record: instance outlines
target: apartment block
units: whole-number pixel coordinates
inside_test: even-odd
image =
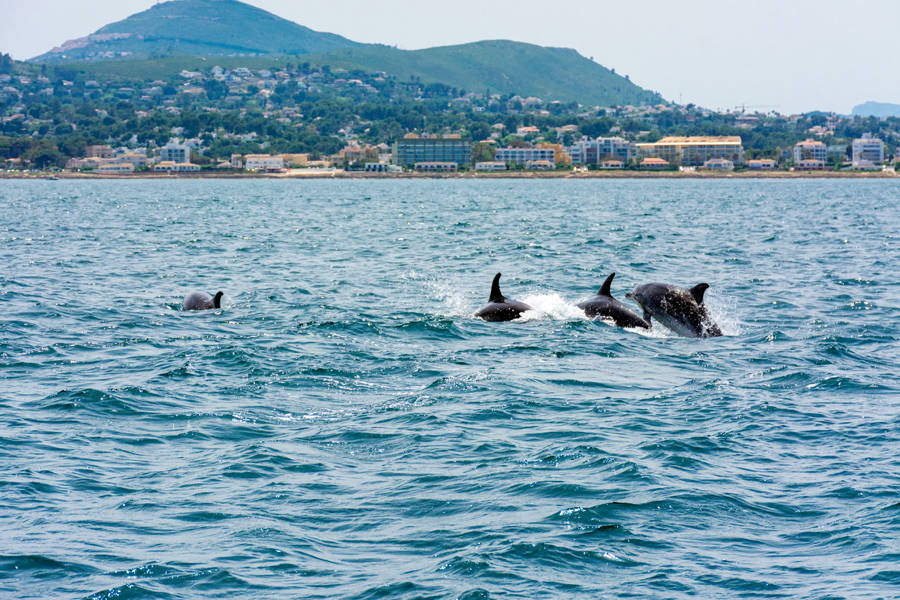
[[[185,164],[190,162],[191,149],[188,145],[170,142],[160,150],[160,162],[172,162],[178,164]]]
[[[568,151],[574,165],[596,165],[610,159],[616,159],[626,163],[632,161],[636,156],[636,148],[634,144],[621,137],[601,137],[594,139],[584,138],[571,146]]]
[[[472,146],[471,141],[456,137],[421,137],[414,135],[408,135],[401,140],[396,141],[393,148],[393,160],[395,164],[406,167],[411,167],[419,163],[430,163],[453,162],[459,167],[470,163]]]
[[[871,134],[864,134],[861,138],[853,140],[852,145],[852,161],[854,165],[865,164],[866,162],[874,164],[879,164],[884,162],[885,154],[884,142],[877,138],[872,137]]]
[[[802,161],[822,161],[823,165],[827,158],[827,146],[822,142],[816,140],[808,139],[795,145],[793,149],[793,161],[796,165],[800,165]]]
[[[712,159],[726,159],[741,165],[744,161],[742,139],[738,136],[698,136],[696,137],[666,137],[654,143],[640,143],[635,145],[641,158],[660,158],[671,164],[686,166],[700,166]]]
[[[497,149],[495,156],[495,161],[500,161],[506,163],[507,165],[516,164],[526,165],[528,163],[533,163],[539,161],[545,161],[555,165],[556,151],[554,148],[516,148],[509,147]]]

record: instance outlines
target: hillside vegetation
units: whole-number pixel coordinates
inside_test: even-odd
[[[35,63],[59,65],[70,72],[136,80],[167,78],[183,69],[204,69],[216,63],[226,68],[241,66],[259,69],[300,62],[351,70],[382,71],[398,79],[444,85],[479,93],[515,94],[589,105],[637,105],[662,103],[662,98],[570,49],[545,47],[511,41],[497,40],[409,51],[381,45],[364,45],[334,34],[317,32],[237,0],[178,0],[163,3],[104,27],[90,36],[66,44],[31,60]]]
[[[552,48],[505,40],[496,40],[410,51],[375,45],[341,49],[324,54],[304,57],[304,61],[346,68],[357,68],[368,71],[383,71],[404,80],[418,78],[427,83],[441,83],[470,91],[536,96],[546,100],[576,101],[586,104],[613,105],[662,103],[663,99],[658,94],[645,90],[623,77],[570,49]]]

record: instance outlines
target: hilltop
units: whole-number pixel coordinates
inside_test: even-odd
[[[872,116],[881,118],[886,117],[900,117],[900,104],[885,103],[869,101],[863,104],[855,106],[852,111],[852,115],[865,117]]]
[[[137,80],[167,77],[179,71],[217,63],[227,66],[247,66],[253,68],[282,65],[291,57],[312,64],[352,70],[379,71],[400,79],[445,85],[480,93],[487,91],[593,105],[658,104],[665,100],[571,49],[545,47],[512,41],[497,40],[408,51],[378,44],[361,44],[335,34],[317,32],[237,0],[172,0],[106,26],[89,36],[68,42],[30,61],[56,65],[95,76],[113,75]]]
[[[267,55],[272,54],[299,55],[361,45],[338,35],[315,31],[237,0],[176,0],[158,4],[147,10],[133,15],[121,21],[107,25],[87,37],[69,41],[31,60],[36,62],[89,61],[117,58],[154,58],[177,55],[214,56]]]

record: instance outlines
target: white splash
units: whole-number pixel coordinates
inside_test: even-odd
[[[588,319],[583,311],[557,293],[547,293],[545,294],[534,294],[524,296],[521,301],[531,306],[534,310],[527,311],[520,317],[519,321],[551,320],[559,320],[568,321]]]
[[[704,303],[712,319],[719,327],[722,331],[723,335],[729,337],[743,335],[743,330],[741,322],[735,317],[737,310],[737,304],[736,299],[717,294],[712,295],[707,295],[704,299]]]

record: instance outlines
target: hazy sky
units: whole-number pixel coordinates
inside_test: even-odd
[[[744,105],[750,110],[796,112],[820,109],[848,113],[853,105],[869,100],[900,103],[900,0],[637,0],[570,0],[563,2],[460,0],[427,3],[420,0],[249,0],[252,4],[316,30],[335,32],[360,42],[380,42],[408,49],[500,38],[573,48],[671,100],[723,109]],[[156,0],[0,0],[0,49],[19,59],[35,56],[68,39],[84,36],[107,24],[154,5]]]

